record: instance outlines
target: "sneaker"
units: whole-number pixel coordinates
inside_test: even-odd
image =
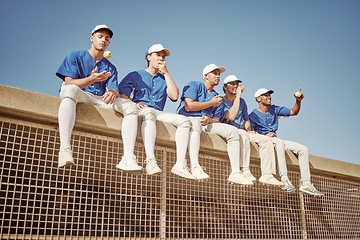
[[[248,179],[240,172],[236,172],[229,175],[228,182],[232,184],[237,184],[247,186],[252,186],[253,184],[253,182]]]
[[[283,187],[285,184],[279,181],[271,174],[264,174],[266,175],[262,175],[259,179],[259,182],[264,185],[274,186],[279,187]]]
[[[184,178],[192,180],[195,180],[195,178],[190,172],[188,167],[186,163],[182,164],[177,163],[172,167],[171,171],[172,173]]]
[[[283,179],[282,182],[284,185],[282,188],[284,191],[290,193],[296,190],[296,188],[292,185],[291,181],[287,178],[285,179]]]
[[[157,162],[155,158],[145,159],[146,166],[145,170],[146,170],[147,175],[154,175],[162,172],[162,171],[157,164]]]
[[[192,169],[191,173],[196,180],[197,181],[207,181],[209,179],[209,175],[205,173],[203,167],[199,166],[197,166],[193,168]]]
[[[58,161],[58,167],[65,167],[75,165],[74,160],[72,156],[72,151],[70,147],[65,147],[67,148],[60,148],[59,156]]]
[[[131,155],[133,156],[126,156],[128,157],[123,156],[121,160],[116,166],[116,168],[118,168],[124,171],[127,171],[132,173],[137,174],[137,175],[142,173],[143,169],[142,167],[138,165],[138,162],[135,155]]]
[[[300,192],[303,193],[309,194],[309,195],[321,197],[325,195],[325,194],[319,191],[314,187],[312,183],[311,183],[307,185],[303,185],[301,184],[300,188]]]
[[[248,179],[253,182],[256,182],[256,178],[251,174],[250,170],[246,169],[248,170],[245,170],[242,172],[244,176]]]

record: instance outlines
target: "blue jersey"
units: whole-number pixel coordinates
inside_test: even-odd
[[[145,70],[140,70],[129,73],[120,83],[119,86],[119,92],[129,97],[132,97],[132,101],[136,103],[142,102],[150,107],[163,111],[167,97],[167,86],[164,75],[159,72],[159,73],[153,76]],[[175,99],[171,101],[176,101]]]
[[[222,103],[223,103],[224,106],[223,111],[223,115],[220,120],[220,122],[229,124],[234,126],[240,129],[244,129],[244,122],[245,122],[249,120],[249,117],[247,109],[247,105],[244,99],[242,98],[240,98],[240,104],[238,112],[234,120],[232,120],[232,121],[225,118],[226,115],[230,109],[233,105],[233,102],[223,99]]]
[[[118,91],[118,74],[116,68],[110,61],[105,58],[97,62],[95,60],[87,50],[82,51],[74,51],[69,54],[64,60],[55,74],[64,81],[66,77],[70,77],[74,79],[80,79],[84,78],[89,77],[96,66],[98,67],[98,73],[105,71],[110,72],[111,76],[107,80],[100,82],[96,82],[82,89],[95,95],[101,96],[108,90],[114,90]]]
[[[278,129],[278,117],[281,116],[287,117],[290,116],[290,109],[285,107],[281,107],[273,105],[271,105],[270,104],[268,113],[266,114],[257,110],[258,109],[254,109],[250,115],[249,114],[251,125],[253,130],[261,134],[265,135],[270,132],[274,132],[275,134]]]
[[[206,115],[210,117],[221,117],[222,111],[221,105],[218,107],[210,107],[206,109],[199,111],[191,111],[189,112],[185,110],[185,101],[184,103],[185,98],[189,98],[195,101],[200,102],[205,102],[209,101],[214,97],[218,95],[220,95],[214,90],[208,94],[208,92],[204,83],[199,81],[191,81],[185,86],[184,86],[181,98],[181,102],[177,110],[177,113],[180,114],[187,116],[200,117],[203,115]]]

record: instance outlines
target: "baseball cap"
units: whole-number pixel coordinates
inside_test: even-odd
[[[224,80],[224,85],[228,83],[237,81],[242,82],[241,80],[234,75],[231,75],[227,76]]]
[[[220,70],[220,74],[221,73],[225,72],[225,68],[223,67],[218,67],[217,65],[213,64],[208,64],[203,70],[203,76],[204,78],[206,73],[207,74],[215,70],[215,69],[219,69]]]
[[[259,89],[255,92],[255,98],[256,98],[264,94],[269,93],[271,94],[275,92],[272,90],[268,90],[264,88],[261,88]]]
[[[154,52],[158,52],[163,51],[165,52],[165,56],[169,56],[170,54],[170,50],[166,48],[163,47],[162,44],[156,44],[152,45],[149,49],[147,54],[150,54]]]
[[[111,39],[113,35],[113,33],[110,28],[109,28],[105,25],[98,25],[92,30],[91,35],[92,35],[96,32],[103,29],[107,30],[109,32]]]

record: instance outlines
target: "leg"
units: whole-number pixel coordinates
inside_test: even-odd
[[[281,187],[285,184],[279,181],[274,177],[272,173],[275,173],[275,157],[274,148],[272,140],[268,137],[260,134],[256,134],[250,133],[249,136],[251,142],[254,142],[259,145],[259,153],[260,157],[261,165],[262,176],[260,177],[259,182],[265,185],[266,185]]]
[[[211,123],[204,127],[203,126],[203,130],[210,133],[215,133],[225,139],[227,143],[227,149],[230,162],[231,166],[231,173],[228,179],[230,183],[240,184],[242,185],[249,186],[253,185],[253,182],[245,178],[245,176],[241,173],[240,168],[240,139],[237,127],[222,123]]]
[[[238,129],[239,134],[240,138],[240,168],[242,171],[245,177],[253,182],[257,181],[256,180],[256,178],[251,174],[249,166],[250,164],[250,140],[249,135],[246,131],[242,129]]]
[[[321,192],[316,189],[311,182],[310,177],[309,156],[309,152],[307,147],[298,143],[290,141],[284,141],[285,143],[286,149],[290,150],[297,155],[298,155],[299,165],[301,176],[300,192],[319,197],[324,196],[324,193]]]
[[[113,110],[120,113],[124,116],[121,129],[124,152],[121,160],[116,167],[122,170],[132,172],[130,173],[138,174],[142,173],[142,167],[138,165],[138,163],[135,154],[134,156],[134,151],[137,133],[138,123],[138,114],[137,105],[130,100],[122,98],[117,98],[112,106]],[[104,104],[99,106],[106,105]]]
[[[276,151],[278,162],[279,169],[279,173],[281,177],[281,180],[284,185],[284,186],[282,189],[287,192],[292,192],[296,190],[296,189],[293,185],[288,177],[287,170],[285,154],[286,147],[285,149],[285,143],[283,140],[276,137],[272,137],[271,139],[274,144]]]
[[[176,152],[177,160],[171,171],[175,174],[188,179],[195,179],[193,175],[189,172],[186,159],[186,155],[189,141],[190,130],[191,124],[189,119],[185,116],[173,113],[158,111],[157,120],[164,122],[170,123],[176,127],[177,127],[175,138],[176,148]]]
[[[59,159],[58,166],[61,167],[74,165],[74,160],[72,156],[71,143],[70,144],[72,131],[75,123],[76,113],[76,105],[78,101],[84,102],[88,102],[90,97],[83,91],[75,85],[67,85],[63,84],[60,94],[61,99],[62,99],[59,107],[58,116],[59,127],[60,143]]]

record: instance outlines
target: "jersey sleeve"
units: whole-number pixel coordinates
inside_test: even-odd
[[[245,101],[242,101],[244,107],[243,108],[242,114],[243,118],[244,123],[245,122],[249,120],[248,110],[247,109],[247,105]]]
[[[74,52],[72,52],[67,56],[66,56],[56,73],[57,76],[63,80],[65,80],[65,77],[70,77],[74,79],[77,79],[78,77],[78,63]]]
[[[290,109],[286,107],[274,106],[274,110],[277,116],[288,117],[290,116],[291,109]]]
[[[195,81],[191,81],[193,82],[189,82],[186,86],[184,86],[182,95],[181,100],[185,101],[185,98],[189,98],[195,101],[199,100],[198,99],[198,86]]]
[[[132,92],[135,87],[134,82],[134,76],[135,72],[131,72],[123,78],[119,85],[119,93],[122,94],[126,95],[126,96],[130,97],[130,96]]]

